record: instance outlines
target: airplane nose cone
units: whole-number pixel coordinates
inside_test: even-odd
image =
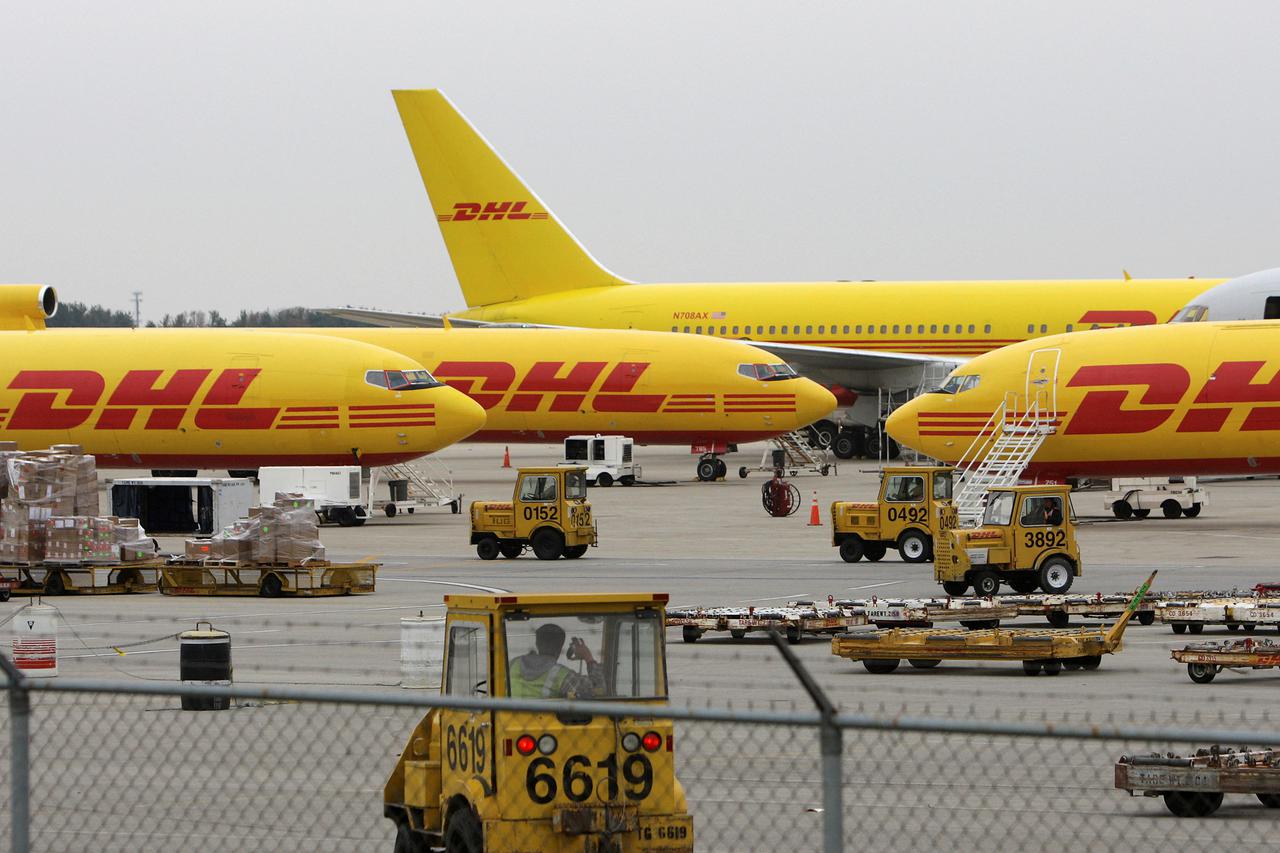
[[[464,394],[448,386],[444,386],[433,391],[441,396],[436,403],[436,446],[431,450],[438,450],[469,437],[483,427],[486,422],[486,413],[482,406]]]
[[[894,410],[885,422],[885,430],[894,441],[903,446],[922,452],[927,452],[921,445],[921,437],[918,426],[919,414],[922,408],[922,401],[926,398],[922,396],[914,399]]]
[[[807,425],[823,418],[832,413],[836,408],[838,404],[836,397],[828,390],[820,385],[808,379],[794,380],[799,383],[796,394],[797,427]]]

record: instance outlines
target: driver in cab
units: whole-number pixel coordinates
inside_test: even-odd
[[[510,667],[510,695],[515,698],[568,698],[574,696],[590,697],[601,694],[603,686],[603,671],[583,639],[574,637],[570,645],[568,659],[585,661],[588,674],[582,675],[557,662],[565,644],[565,630],[553,623],[540,626],[535,632],[535,649],[513,660]]]

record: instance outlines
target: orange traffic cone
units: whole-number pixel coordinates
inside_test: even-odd
[[[504,447],[504,456],[501,468],[511,468],[511,463],[509,451],[509,447]]]
[[[822,526],[822,523],[817,498],[816,489],[813,493],[813,498],[808,526]]]

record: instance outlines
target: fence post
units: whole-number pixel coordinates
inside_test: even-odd
[[[814,702],[820,714],[819,730],[823,786],[823,853],[841,853],[843,849],[843,793],[842,760],[843,744],[842,731],[836,722],[836,708],[776,630],[770,629],[770,637],[784,659]]]
[[[15,853],[29,853],[29,739],[30,693],[25,684],[25,677],[4,654],[0,651],[0,667],[7,677],[8,685],[11,738],[11,850]]]

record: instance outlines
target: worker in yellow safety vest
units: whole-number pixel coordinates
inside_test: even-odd
[[[569,658],[585,661],[588,673],[583,676],[558,662],[565,640],[565,631],[557,624],[549,623],[538,627],[535,633],[535,649],[515,659],[509,667],[510,695],[516,698],[564,698],[569,696],[592,697],[600,695],[603,684],[603,673],[585,642],[576,636],[571,642]]]

